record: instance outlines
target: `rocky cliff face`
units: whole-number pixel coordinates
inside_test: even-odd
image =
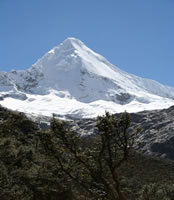
[[[140,144],[136,147],[139,149],[143,152],[148,154],[152,154],[171,159],[174,159],[174,106],[170,107],[171,108],[161,110],[151,111],[146,111],[138,113],[131,114],[134,128],[137,124],[138,125],[142,128],[142,133],[138,139],[139,142],[140,140]]]
[[[144,111],[136,113],[131,113],[132,124],[131,128],[133,129],[138,126],[143,130],[139,136],[138,135],[136,149],[146,154],[158,156],[174,160],[174,106],[170,107],[170,108],[166,109],[150,111]],[[90,134],[94,134],[97,132],[97,128],[95,127],[96,123],[96,119],[85,119],[83,120],[76,120],[71,122],[73,129],[81,133],[86,135]]]

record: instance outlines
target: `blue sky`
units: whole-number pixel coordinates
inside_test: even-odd
[[[57,45],[68,37],[75,37],[83,41],[90,48],[106,57],[109,61],[123,70],[145,78],[149,78],[174,87],[174,0],[0,0],[0,71],[9,71],[12,69],[24,69],[28,68],[40,58],[44,54],[53,47]]]

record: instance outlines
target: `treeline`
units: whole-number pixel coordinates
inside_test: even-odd
[[[0,199],[3,200],[90,200],[132,200],[156,200],[170,200],[174,199],[174,174],[173,169],[174,165],[172,161],[167,161],[146,157],[137,153],[134,149],[135,139],[137,135],[142,133],[138,126],[134,131],[130,129],[131,120],[129,114],[124,113],[118,118],[108,113],[101,117],[98,117],[97,122],[98,133],[94,135],[86,136],[81,135],[68,127],[68,122],[61,121],[53,117],[51,121],[51,127],[47,130],[43,130],[39,129],[37,124],[30,120],[22,113],[12,112],[0,106]],[[145,164],[148,167],[144,168]]]

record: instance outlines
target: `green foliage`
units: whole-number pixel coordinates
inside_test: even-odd
[[[139,129],[134,130],[130,129],[131,121],[129,114],[123,113],[120,117],[116,117],[108,113],[97,119],[97,123],[98,133],[95,135],[85,136],[78,134],[70,128],[68,122],[61,121],[53,117],[51,123],[51,128],[48,130],[40,130],[36,124],[27,118],[24,114],[10,111],[0,106],[0,199],[5,200],[90,200],[114,200],[112,199],[147,200],[162,199],[169,200],[173,199],[174,183],[174,170],[173,172],[174,163],[171,161],[156,159],[139,154],[133,149],[136,136],[140,131]]]
[[[155,184],[145,185],[143,188],[141,192],[141,195],[140,200],[173,200],[174,198],[174,185],[163,185],[157,184],[153,183]]]
[[[106,115],[98,118],[97,129],[98,127],[98,133],[95,138],[92,145],[85,145],[84,138],[76,133],[70,131],[66,123],[61,121],[54,118],[52,120],[51,126],[51,130],[46,132],[42,134],[41,140],[45,150],[49,155],[53,159],[73,184],[74,188],[80,188],[90,196],[95,196],[95,198],[110,199],[125,199],[123,194],[121,188],[118,172],[118,168],[127,160],[134,143],[135,137],[139,130],[133,131],[135,132],[129,130],[131,121],[130,122],[130,117],[126,112],[118,119],[113,115],[106,113]]]
[[[11,112],[5,109],[0,108],[0,163],[0,199],[5,200],[17,200],[15,199],[23,200],[40,199],[44,200],[51,199],[72,199],[67,195],[70,194],[69,190],[66,196],[67,190],[64,186],[63,176],[60,176],[60,172],[51,160],[47,156],[42,148],[40,141],[40,131],[35,123],[28,119],[25,115],[21,113]]]

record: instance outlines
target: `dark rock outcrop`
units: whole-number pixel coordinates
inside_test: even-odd
[[[133,129],[139,126],[142,130],[141,134],[138,136],[137,141],[136,149],[146,154],[158,156],[163,157],[174,160],[174,106],[171,107],[167,109],[166,109],[150,111],[144,111],[137,113],[131,113],[132,124],[131,129]],[[69,118],[69,122],[68,122],[73,131],[75,131],[81,134],[86,136],[89,135],[94,134],[97,132],[96,123],[96,119],[75,119]],[[44,124],[44,129],[49,128],[49,124],[48,121],[50,118],[41,119],[35,121],[39,122],[40,121],[41,128],[43,128],[43,122]],[[119,113],[118,116],[120,115]]]
[[[174,159],[174,106],[171,107],[167,109],[166,109],[151,111],[145,111],[138,113],[131,114],[133,125],[132,123],[133,128],[138,125],[142,128],[142,133],[137,140],[141,142],[139,143],[141,144],[137,145],[137,148],[145,153],[150,154],[152,154],[164,157],[171,159]]]
[[[150,111],[145,111],[137,113],[131,113],[132,125],[132,129],[137,128],[135,127],[140,127],[142,130],[141,134],[138,136],[137,140],[137,144],[136,149],[146,154],[152,155],[169,158],[170,159],[174,159],[174,106],[171,107],[167,109],[166,109]],[[74,129],[75,129],[83,134],[91,134],[96,132],[98,130],[95,128],[96,122],[96,120],[90,119],[86,119],[84,120],[77,120],[72,122],[73,125],[74,123]]]

